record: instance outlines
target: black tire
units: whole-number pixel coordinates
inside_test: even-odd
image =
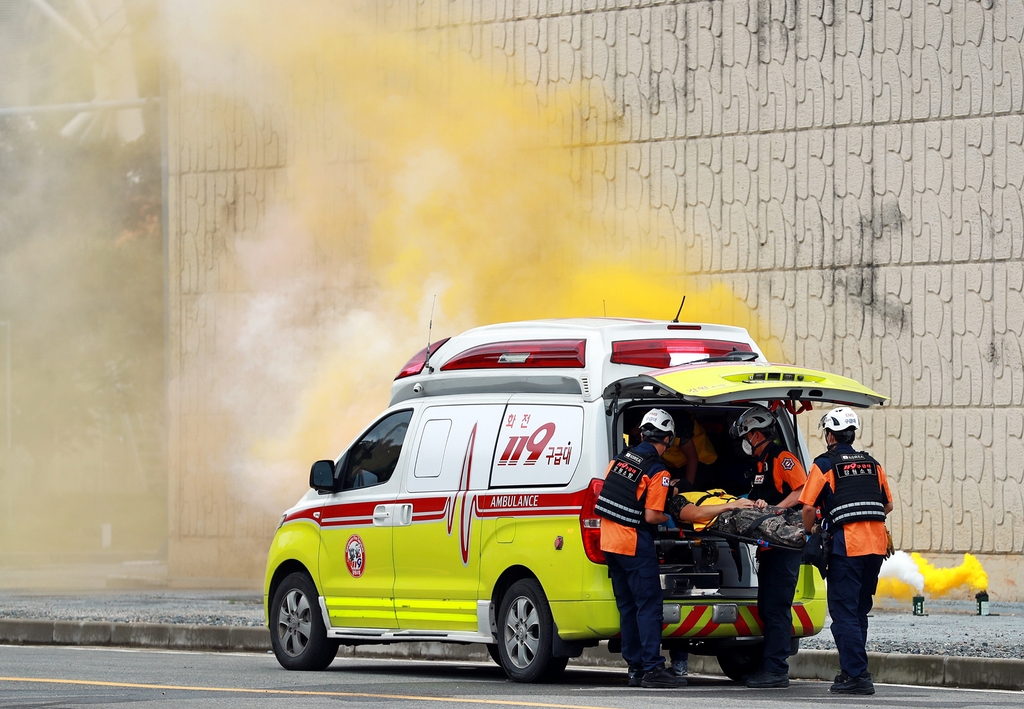
[[[488,654],[495,663],[500,667],[502,666],[501,656],[497,644],[487,644],[486,646]]]
[[[565,668],[569,658],[557,658],[552,655],[553,623],[549,605],[539,583],[532,579],[523,579],[513,584],[504,595],[501,601],[498,618],[498,651],[500,663],[506,674],[512,681],[528,683],[548,681],[558,676]]]
[[[276,589],[270,608],[270,626],[272,646],[276,657],[283,668],[290,670],[309,671],[323,670],[331,664],[339,649],[339,642],[327,638],[325,625],[320,609],[317,590],[309,576],[304,573],[297,572],[288,575]]]
[[[763,660],[764,648],[763,642],[749,645],[738,646],[729,650],[721,652],[717,655],[718,662],[724,674],[735,682],[743,682],[745,676],[756,672],[760,669]]]

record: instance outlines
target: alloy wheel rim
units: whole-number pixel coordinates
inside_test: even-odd
[[[540,646],[540,618],[535,605],[525,596],[517,597],[510,605],[504,622],[504,642],[507,656],[514,666],[519,669],[526,669],[534,662]]]
[[[278,635],[282,649],[289,657],[299,657],[309,644],[312,628],[312,615],[310,605],[306,596],[300,590],[292,589],[287,592],[282,600],[278,616]]]

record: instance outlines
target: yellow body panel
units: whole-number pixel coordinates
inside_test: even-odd
[[[475,563],[479,568],[479,584],[476,570],[462,563],[456,535],[449,539],[444,522],[408,526],[410,538],[402,542],[421,555],[425,573],[420,577],[423,589],[396,595],[395,600],[365,595],[336,595],[329,597],[328,606],[333,625],[345,627],[391,627],[475,631],[477,627],[477,600],[490,600],[496,580],[510,567],[521,566],[537,577],[545,591],[559,635],[566,641],[613,637],[619,632],[619,617],[606,567],[588,561],[583,550],[578,517],[557,517],[474,519],[479,535],[472,538],[471,549],[478,549]],[[754,614],[755,600],[723,597],[665,601],[682,605],[680,622],[664,627],[664,638],[722,638],[762,634]],[[316,576],[319,541],[315,524],[300,522],[289,524],[279,530],[271,547],[266,579],[267,589],[276,566],[292,558],[304,564]],[[804,617],[794,608],[794,637],[814,635],[823,628],[826,611],[825,586],[816,569],[807,565],[801,566],[794,603],[803,608]],[[711,605],[718,603],[736,603],[740,608],[741,623],[717,625],[711,623]],[[465,584],[472,578],[474,591],[454,591],[461,573]],[[562,550],[555,549],[555,539],[562,536]]]
[[[709,404],[751,400],[788,399],[841,402],[859,406],[870,406],[884,403],[888,398],[849,378],[821,371],[794,366],[751,362],[740,364],[714,364],[681,366],[651,373],[650,378],[690,401]]]
[[[459,494],[452,520],[452,527],[449,533],[447,519],[394,528],[394,554],[396,573],[394,592],[398,627],[402,629],[442,630],[474,632],[478,630],[477,603],[479,580],[479,550],[480,520],[474,520],[468,528],[467,556],[464,561],[460,528],[464,498]]]
[[[394,629],[397,624],[392,596],[395,578],[392,548],[392,526],[359,525],[322,530],[319,560],[319,586],[333,627]],[[364,551],[364,564],[362,573],[357,577],[350,571],[346,562],[347,550],[357,537]]]
[[[579,600],[584,593],[586,579],[581,571],[584,565],[593,566],[586,558],[580,537],[579,517],[573,516],[554,516],[534,517],[524,516],[514,520],[514,524],[507,519],[488,519],[478,520],[481,526],[480,599],[489,599],[495,585],[502,574],[511,567],[520,566],[532,572],[541,584],[550,603],[565,600]],[[562,550],[555,549],[557,537],[562,537]],[[607,574],[606,567],[600,566],[606,580]]]
[[[303,520],[285,524],[277,530],[269,551],[265,575],[264,590],[264,604],[265,616],[269,613],[270,602],[269,592],[274,573],[283,564],[290,561],[295,561],[304,566],[314,579],[317,577],[320,531],[318,525],[311,521]]]

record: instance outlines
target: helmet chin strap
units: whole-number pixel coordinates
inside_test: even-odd
[[[826,442],[826,446],[828,450],[830,450],[835,447],[838,443],[835,438],[831,430],[826,430],[825,438]]]
[[[770,439],[762,433],[762,440],[760,443],[756,444],[751,443],[751,450],[755,456],[760,457],[760,450],[766,445],[770,442]]]

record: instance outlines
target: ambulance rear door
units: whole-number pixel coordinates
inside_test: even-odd
[[[801,367],[752,361],[743,363],[725,362],[693,363],[650,372],[613,383],[605,390],[605,398],[646,398],[669,395],[689,403],[702,405],[733,404],[755,401],[813,402],[840,404],[858,407],[880,405],[889,399],[850,378]]]

